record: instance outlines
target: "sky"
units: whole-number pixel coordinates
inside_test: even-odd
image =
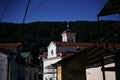
[[[40,21],[97,21],[97,15],[103,7],[107,1],[108,0],[30,0],[30,3],[25,22],[26,23]],[[28,0],[6,0],[0,0],[0,16],[1,22],[7,22],[18,23],[22,23],[25,12],[27,6]],[[110,16],[107,16],[99,19],[103,20],[107,19],[118,20],[120,16],[118,15],[114,15]],[[8,8],[7,8],[5,13],[4,16],[2,16],[6,7],[8,3],[8,1],[9,1],[9,3]],[[2,17],[2,20],[1,18]]]

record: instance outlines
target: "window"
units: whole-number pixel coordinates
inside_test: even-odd
[[[53,52],[54,53],[52,49],[51,51],[51,55],[53,56]]]
[[[70,39],[68,39],[68,42],[70,42]]]
[[[73,39],[71,39],[71,42],[73,42]]]

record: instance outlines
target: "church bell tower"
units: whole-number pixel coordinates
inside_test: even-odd
[[[75,40],[76,36],[76,33],[74,32],[70,29],[69,28],[69,22],[67,22],[67,29],[64,31],[63,32],[61,35],[62,35],[62,42],[76,42],[76,38]]]

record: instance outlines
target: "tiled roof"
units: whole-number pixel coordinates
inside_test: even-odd
[[[74,55],[75,53],[70,52],[72,53],[69,52],[67,53],[62,54],[62,56],[68,57]]]
[[[40,58],[46,58],[48,56],[46,55],[42,54],[44,55],[39,55]]]
[[[41,55],[39,55],[39,58],[45,58],[46,60],[47,56],[47,53],[45,52]]]
[[[70,29],[67,28],[64,32],[63,30],[63,33],[76,33]]]
[[[86,42],[59,42],[55,41],[54,44],[55,42],[57,46],[76,46],[87,47],[92,46],[92,43]]]
[[[22,43],[0,43],[0,48],[8,49],[11,48],[15,48],[19,47]]]
[[[74,46],[83,47],[89,47],[94,45],[96,43],[86,42],[65,42],[53,41],[57,46],[71,46],[76,47]],[[111,47],[114,45],[116,47],[120,47],[120,43],[114,43],[116,44],[110,43],[108,43],[108,46]],[[100,45],[104,45],[105,47],[105,43],[101,43]]]

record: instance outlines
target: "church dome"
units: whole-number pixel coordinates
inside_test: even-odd
[[[70,32],[74,33],[74,31],[68,28],[64,31],[62,32],[65,33],[70,33]]]
[[[74,31],[69,28],[69,22],[67,22],[67,28],[64,32],[63,30],[63,33],[76,33]]]

